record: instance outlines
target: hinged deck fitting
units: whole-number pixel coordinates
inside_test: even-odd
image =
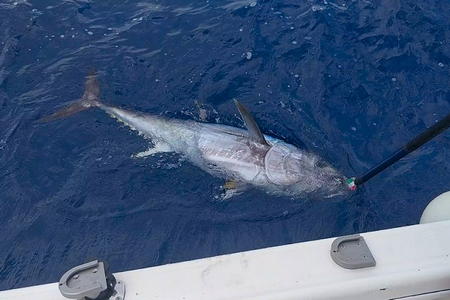
[[[97,260],[80,265],[69,270],[62,276],[59,282],[59,290],[63,296],[70,299],[85,300],[125,300],[125,286],[121,281],[117,281],[113,275],[106,270],[104,263]]]

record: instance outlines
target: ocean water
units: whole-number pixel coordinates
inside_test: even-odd
[[[60,121],[42,124],[37,120],[80,96],[83,89],[83,79],[89,69],[98,69],[104,101],[117,106],[182,119],[205,120],[239,127],[243,126],[231,99],[238,98],[253,112],[263,131],[320,155],[348,176],[361,174],[420,132],[450,112],[450,1],[380,0],[345,1],[341,0],[269,1],[265,0],[145,1],[0,0],[0,290],[57,281],[66,269],[97,258],[107,261],[113,272],[158,265],[229,253],[417,223],[426,204],[437,195],[450,189],[450,133],[446,132],[347,196],[328,199],[274,197],[254,189],[227,201],[215,199],[222,180],[208,175],[175,154],[163,154],[141,159],[132,158],[133,154],[147,149],[147,142],[99,110],[90,110]]]

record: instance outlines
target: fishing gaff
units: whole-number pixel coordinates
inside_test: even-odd
[[[350,190],[356,190],[357,186],[361,185],[387,168],[408,154],[414,151],[450,127],[450,112],[448,115],[439,121],[411,140],[405,145],[399,149],[393,154],[389,157],[371,169],[361,176],[349,178],[346,181],[347,184]]]

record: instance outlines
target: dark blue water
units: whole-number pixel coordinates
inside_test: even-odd
[[[210,176],[175,155],[165,154],[143,159],[132,159],[131,154],[146,150],[147,142],[98,110],[91,110],[57,122],[41,124],[35,121],[82,95],[84,76],[92,66],[99,71],[103,97],[108,103],[130,109],[184,119],[199,119],[199,107],[206,112],[207,121],[242,127],[231,99],[239,98],[254,114],[264,132],[320,154],[348,176],[362,173],[450,111],[449,67],[450,63],[450,1],[370,1],[290,1],[214,0],[206,1],[143,1],[1,0],[0,8],[0,290],[55,281],[70,267],[97,258],[107,260],[114,272],[228,253],[418,223],[423,208],[432,198],[450,189],[450,132],[444,134],[369,182],[361,189],[349,196],[327,200],[297,199],[270,196],[255,189],[225,202],[214,199],[222,180]]]

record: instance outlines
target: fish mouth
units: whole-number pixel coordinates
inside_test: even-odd
[[[345,182],[345,178],[346,177],[338,175],[340,176],[334,176],[330,181],[326,187],[327,192],[324,198],[329,199],[334,197],[346,195],[347,194],[349,190],[346,183]]]
[[[335,175],[330,178],[328,184],[329,188],[332,190],[338,191],[340,190],[345,191],[349,188],[347,188],[346,179],[345,177],[339,174],[340,175]]]

